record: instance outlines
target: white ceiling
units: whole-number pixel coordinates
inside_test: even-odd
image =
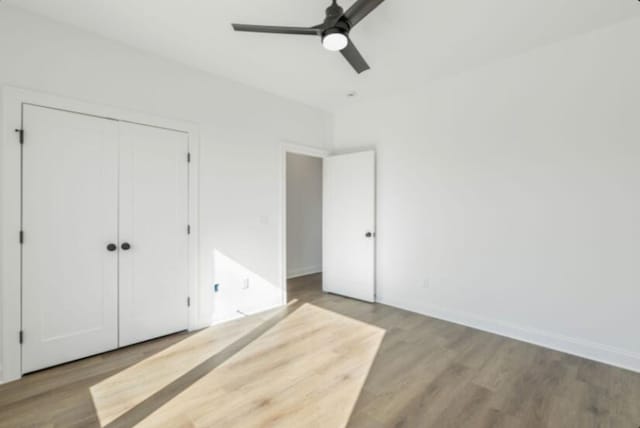
[[[640,15],[640,6],[636,0],[387,0],[352,32],[351,37],[373,69],[361,75],[355,74],[339,53],[325,51],[316,37],[236,33],[230,27],[231,22],[254,24],[295,25],[305,26],[321,23],[329,0],[4,0],[9,4],[85,29],[147,51],[290,98],[330,110],[348,102],[346,93],[357,90],[359,97],[374,97],[410,87],[419,83],[455,73]],[[354,0],[344,0],[340,3],[346,10]]]

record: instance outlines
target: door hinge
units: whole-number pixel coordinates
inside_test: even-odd
[[[19,332],[19,343],[22,344],[23,344],[24,336],[23,332],[21,329]]]
[[[24,243],[24,231],[21,230],[19,233],[19,243],[22,244]]]
[[[15,132],[19,134],[19,142],[20,144],[24,144],[24,130],[22,129],[15,129]]]
[[[189,224],[187,227],[187,234],[191,234],[191,227]]]
[[[190,307],[190,297],[188,297],[187,300],[187,306]]]
[[[187,153],[187,162],[189,162],[190,164],[191,160],[191,153],[189,153],[191,152]]]

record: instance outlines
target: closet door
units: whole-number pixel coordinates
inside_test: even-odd
[[[117,275],[118,253],[115,246],[117,242],[118,196],[118,122],[53,109],[24,105],[23,122],[26,138],[23,148],[23,219],[24,241],[22,249],[22,276],[23,326],[22,369],[25,373],[117,348]]]
[[[187,226],[188,222],[188,136],[184,133],[140,125],[120,123],[120,242],[119,301],[120,320],[119,345],[123,346],[187,329],[188,325],[188,262],[187,258],[188,242]]]

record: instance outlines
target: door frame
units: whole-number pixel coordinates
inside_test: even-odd
[[[1,87],[2,97],[0,112],[2,123],[0,150],[0,294],[1,327],[0,336],[2,353],[0,357],[0,383],[19,379],[22,375],[22,360],[19,333],[22,327],[21,264],[21,246],[19,239],[22,212],[21,199],[22,191],[21,186],[22,182],[21,147],[17,130],[22,128],[22,105],[29,104],[110,119],[184,132],[188,135],[190,154],[188,193],[189,223],[191,227],[188,250],[188,286],[191,303],[189,309],[189,330],[199,327],[198,261],[199,257],[199,179],[199,128],[197,124],[184,121],[168,119],[115,107],[104,106],[83,101],[10,86]],[[28,144],[28,128],[25,132],[25,144]]]
[[[287,154],[289,153],[309,156],[323,159],[330,156],[331,152],[327,150],[298,144],[285,142],[281,146],[281,217],[281,232],[280,271],[282,294],[282,304],[287,305],[287,250]]]

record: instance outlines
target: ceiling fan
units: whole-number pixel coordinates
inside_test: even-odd
[[[385,0],[357,0],[346,12],[338,5],[336,0],[332,0],[332,4],[326,9],[326,17],[323,23],[312,27],[296,27],[232,24],[235,31],[283,34],[320,36],[324,47],[331,51],[340,51],[344,57],[359,74],[371,68],[349,38],[350,31],[364,18],[381,4]]]

